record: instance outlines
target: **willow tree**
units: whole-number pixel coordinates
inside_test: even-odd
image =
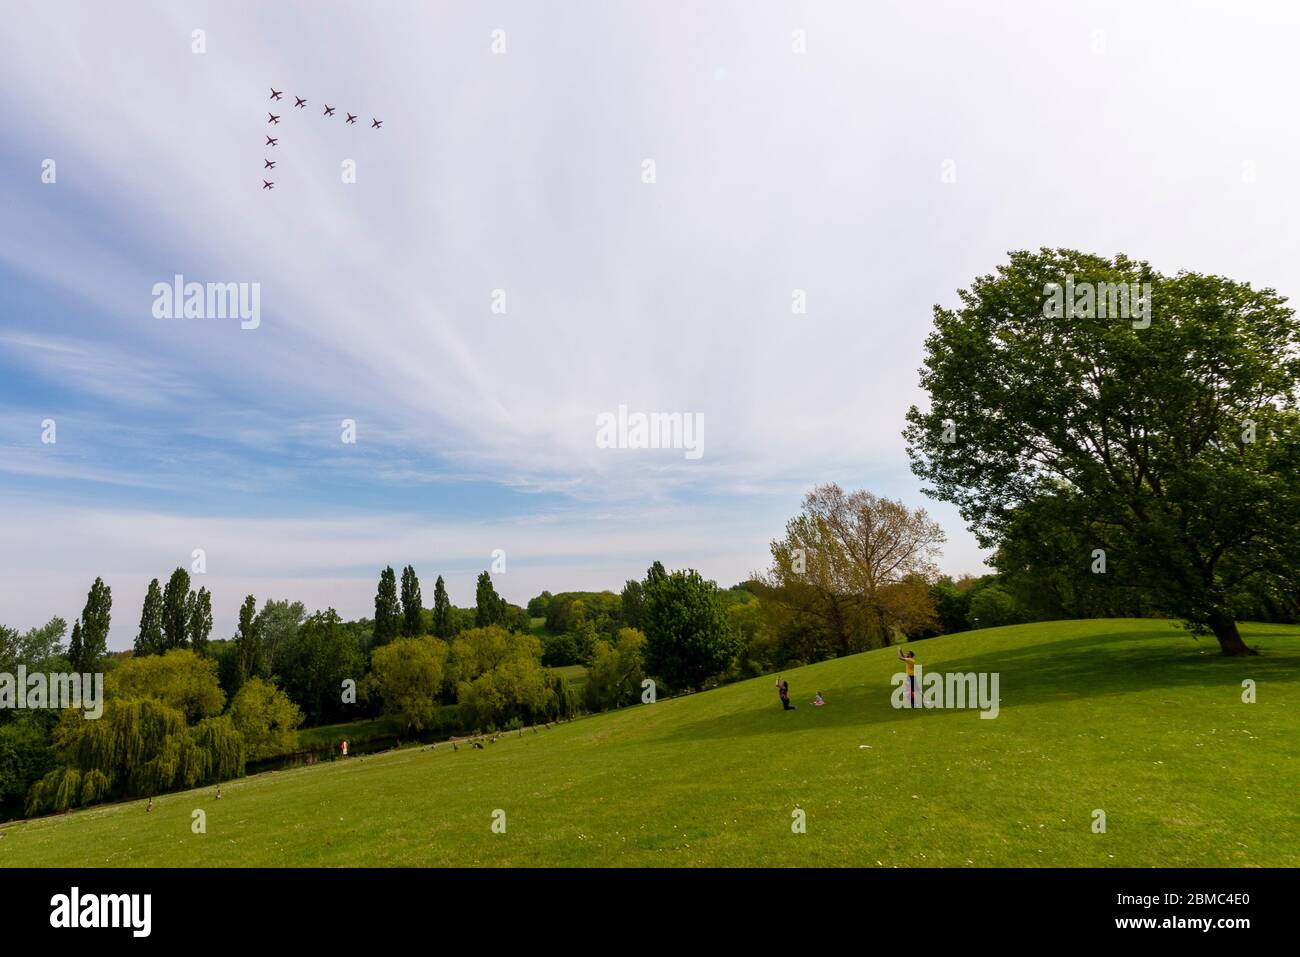
[[[920,384],[929,396],[928,409],[911,408],[905,433],[914,472],[930,483],[929,494],[956,504],[983,546],[997,548],[1022,507],[1053,497],[1053,511],[1092,547],[1065,558],[1081,576],[1096,574],[1115,584],[1141,587],[1166,611],[1182,618],[1196,631],[1214,633],[1225,655],[1252,654],[1240,637],[1234,611],[1246,594],[1277,588],[1296,590],[1300,532],[1300,421],[1300,326],[1279,294],[1214,275],[1184,272],[1168,277],[1122,255],[1112,260],[1068,250],[1011,253],[1009,262],[960,291],[960,309],[934,308],[934,330],[927,340]]]
[[[62,811],[77,805],[84,806],[111,796],[144,796],[242,776],[246,758],[244,741],[228,716],[210,717],[188,726],[182,711],[154,698],[109,698],[100,719],[86,722],[78,711],[66,710],[55,733],[60,765],[30,787],[25,807],[28,815]]]

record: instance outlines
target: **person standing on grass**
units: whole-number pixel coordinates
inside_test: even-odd
[[[342,757],[347,757],[348,753],[348,742],[345,738],[341,743],[341,753]]]
[[[905,654],[900,646],[898,649],[898,657],[905,663],[907,675],[907,686],[910,703],[910,707],[916,708],[916,687],[915,668],[916,664],[914,652],[909,651]]]

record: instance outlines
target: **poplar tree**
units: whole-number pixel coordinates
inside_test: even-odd
[[[143,604],[139,628],[134,644],[135,654],[139,656],[163,653],[163,599],[158,579],[154,578],[150,583]]]
[[[398,637],[401,618],[395,572],[389,565],[381,574],[375,601],[375,614],[373,634],[373,646],[378,647],[386,644]]]
[[[436,580],[433,611],[433,632],[435,636],[445,639],[451,636],[451,606],[443,578],[440,574]]]
[[[422,633],[422,624],[421,620],[422,602],[420,583],[412,565],[404,567],[401,584],[401,597],[402,615],[401,632],[404,637],[419,637]]]

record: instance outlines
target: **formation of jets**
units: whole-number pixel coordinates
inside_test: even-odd
[[[274,101],[281,100],[284,91],[278,91],[271,87],[269,100]],[[294,108],[305,108],[308,102],[306,98],[295,96]],[[268,112],[268,124],[277,126],[280,122],[281,116]],[[357,115],[346,112],[345,125],[354,125],[357,120]],[[325,103],[323,115],[329,117],[335,114],[336,108]],[[278,145],[278,138],[267,135],[265,146],[275,147]],[[382,129],[383,120],[372,117],[371,129]],[[276,162],[264,158],[264,169],[275,169]],[[263,180],[263,189],[273,189],[274,181]]]

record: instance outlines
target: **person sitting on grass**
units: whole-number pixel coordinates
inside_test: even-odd
[[[822,694],[819,689],[816,693],[815,697],[813,701],[813,706],[820,707],[824,706],[825,702]]]

